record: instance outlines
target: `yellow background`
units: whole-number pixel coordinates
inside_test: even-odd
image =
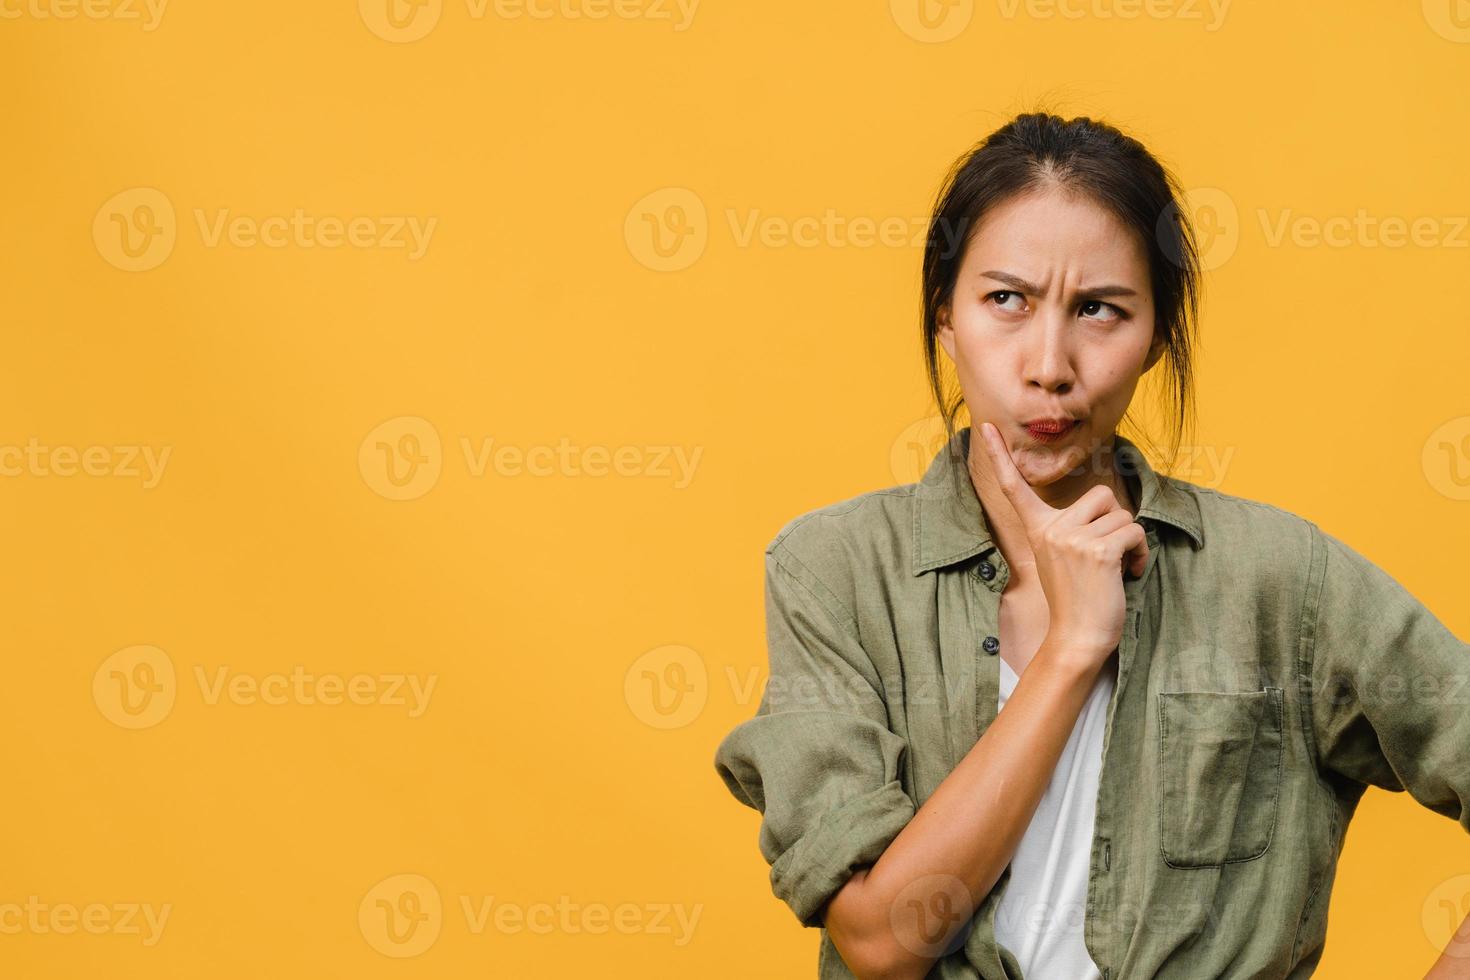
[[[1464,3],[1233,3],[1220,21],[1206,4],[1074,0],[1067,8],[996,0],[919,10],[903,0],[820,4],[703,0],[687,22],[673,3],[624,0],[620,17],[568,0],[545,19],[456,0],[399,10],[398,27],[372,2],[172,2],[150,29],[142,2],[76,9],[62,0],[3,0],[0,53],[5,148],[0,447],[101,447],[91,471],[68,476],[65,452],[0,476],[6,681],[0,688],[6,781],[0,903],[170,907],[159,941],[128,933],[0,931],[0,974],[9,977],[814,976],[817,938],[771,896],[754,814],[729,797],[711,766],[718,739],[755,709],[765,666],[760,552],[784,521],[814,507],[915,477],[910,427],[928,414],[917,340],[918,249],[911,234],[868,243],[854,218],[921,228],[942,172],[970,143],[1039,99],[1067,114],[1094,113],[1135,133],[1199,193],[1213,252],[1199,361],[1201,421],[1192,480],[1299,512],[1366,552],[1466,637],[1470,494],[1466,231],[1470,14]],[[1323,977],[1419,976],[1448,937],[1441,904],[1470,894],[1464,831],[1405,796],[1370,791],[1352,827],[1335,890]],[[265,681],[299,667],[315,676],[436,678],[428,707],[207,697],[198,672]],[[313,219],[372,220],[365,243],[328,248],[309,235],[274,248],[206,234],[221,211],[257,222],[298,211]],[[443,909],[409,949],[370,935],[377,902],[402,874],[430,881]],[[1425,242],[1388,247],[1357,231],[1340,247],[1311,243],[1310,226],[1358,214],[1430,221]],[[153,723],[130,729],[109,692],[145,663],[173,701]],[[466,919],[490,897],[516,909],[569,906],[575,915],[540,931]],[[520,449],[571,447],[549,470],[470,465],[487,438]],[[393,216],[436,222],[423,255],[379,244]],[[782,245],[780,231],[831,213],[847,230]],[[116,446],[171,453],[150,487]],[[684,685],[677,717],[651,698],[648,677]],[[119,219],[165,255],[124,255]],[[625,453],[623,471],[591,476],[597,450]],[[660,452],[670,446],[697,462],[686,481]],[[682,941],[674,910],[697,918]]]

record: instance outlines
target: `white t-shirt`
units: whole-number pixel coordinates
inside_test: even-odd
[[[1096,801],[1107,714],[1116,679],[1111,660],[1100,671],[1012,861],[1011,876],[997,908],[995,930],[997,941],[1015,954],[1027,980],[1100,980],[1100,973],[1082,942]],[[999,703],[1002,707],[1020,678],[1001,657]]]

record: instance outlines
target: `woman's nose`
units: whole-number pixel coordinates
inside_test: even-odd
[[[1071,323],[1059,312],[1052,312],[1032,320],[1027,352],[1026,383],[1038,385],[1048,390],[1067,390],[1075,381],[1075,368],[1073,362]]]

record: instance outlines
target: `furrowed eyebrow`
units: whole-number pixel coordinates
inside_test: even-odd
[[[1013,274],[997,270],[986,270],[979,275],[1011,287],[1015,290],[1027,294],[1036,295],[1042,292],[1039,286]],[[1136,297],[1136,291],[1126,286],[1115,284],[1105,284],[1080,290],[1079,295],[1085,298]]]
[[[1018,276],[1003,271],[989,270],[979,274],[983,277],[988,278],[1011,287],[1020,292],[1030,294],[1039,294],[1041,291],[1040,287]]]

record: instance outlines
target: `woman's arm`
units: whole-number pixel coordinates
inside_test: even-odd
[[[1126,607],[1123,575],[1143,573],[1149,555],[1145,532],[1108,486],[1094,486],[1066,508],[1054,508],[1041,499],[1018,470],[998,429],[982,422],[980,430],[996,481],[1025,530],[1049,609],[1049,632],[1002,710],[972,749],[855,885],[849,882],[829,901],[827,931],[854,973],[860,964],[870,977],[922,978],[1002,875],[1028,826],[1102,666],[1120,641]]]
[[[1470,833],[1470,646],[1455,636],[1432,611],[1381,568],[1341,540],[1313,526],[1312,583],[1304,626],[1308,639],[1304,680],[1310,682],[1312,734],[1320,769],[1355,782],[1409,794],[1426,808],[1453,819]]]
[[[1396,792],[1408,792],[1420,805],[1456,821],[1470,833],[1470,645],[1459,639],[1428,607],[1359,551],[1313,525],[1312,587],[1305,622],[1309,641],[1304,675],[1311,700],[1309,733],[1315,743],[1319,768],[1327,775]],[[1435,980],[1470,979],[1470,920],[1466,920],[1427,976]]]
[[[862,978],[922,978],[995,884],[1010,861],[1041,798],[1101,667],[1095,655],[1073,655],[1048,635],[995,720],[872,867],[858,871],[829,902],[824,919],[829,935],[850,969]]]
[[[886,690],[903,681],[868,657],[846,587],[836,592],[796,551],[804,520],[790,523],[767,548],[767,623],[771,673],[757,714],[725,736],[716,752],[716,769],[734,796],[763,813],[759,845],[771,868],[772,889],[807,927],[823,925],[849,968],[863,977],[920,976],[941,956],[1004,871],[1037,806],[1099,671],[1119,642],[1125,613],[1124,575],[1141,575],[1149,558],[1146,534],[1110,488],[1099,485],[1060,511],[1041,500],[1015,467],[997,431],[983,425],[1001,489],[1023,522],[1049,609],[1048,633],[1000,714],[919,812],[903,786],[906,740],[890,728]],[[841,894],[862,873],[850,895]]]

